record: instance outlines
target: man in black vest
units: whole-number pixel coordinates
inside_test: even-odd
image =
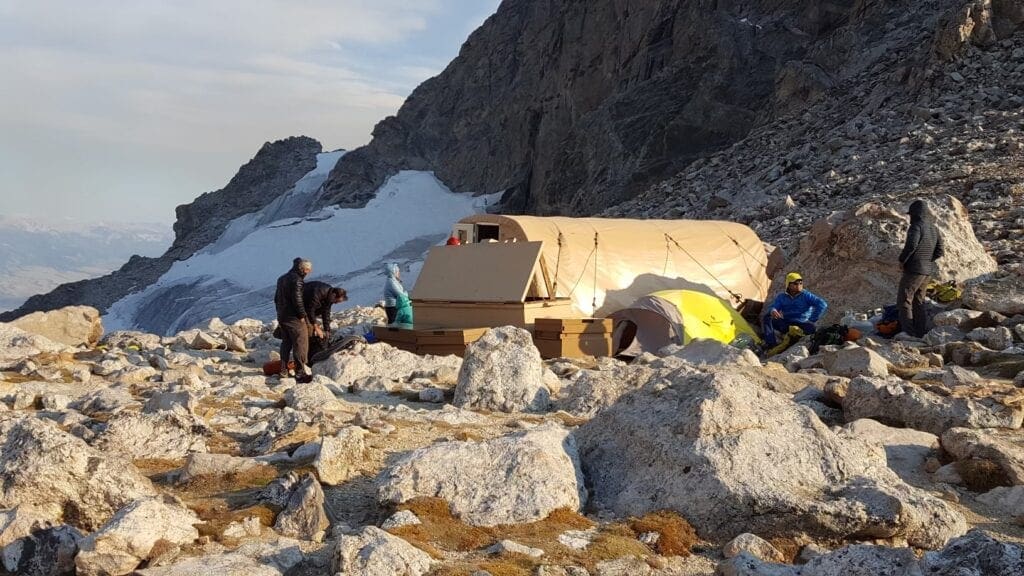
[[[900,329],[908,334],[919,338],[924,336],[926,329],[926,317],[924,303],[925,293],[929,278],[938,272],[935,261],[943,256],[944,252],[943,242],[925,202],[917,199],[908,207],[911,220],[904,248],[899,258],[903,274],[899,285],[897,303],[899,310]]]
[[[309,324],[304,298],[304,279],[312,270],[311,262],[301,258],[295,258],[291,270],[278,278],[274,300],[279,324],[281,329],[282,339],[280,350],[281,361],[280,378],[289,377],[288,364],[293,351],[299,383],[311,381],[312,377],[308,364]]]

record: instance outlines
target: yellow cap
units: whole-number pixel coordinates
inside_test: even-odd
[[[803,280],[802,276],[796,272],[792,272],[786,275],[786,286],[794,282]]]

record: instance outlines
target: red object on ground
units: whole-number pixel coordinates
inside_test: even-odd
[[[263,372],[265,376],[275,376],[280,373],[281,365],[281,360],[273,360],[266,362],[263,366]],[[288,365],[290,370],[294,370],[295,366],[294,361],[290,361]]]
[[[461,244],[459,238],[455,236],[452,236],[447,239],[446,245],[451,246],[456,246]]]

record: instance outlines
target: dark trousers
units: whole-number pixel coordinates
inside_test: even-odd
[[[296,366],[296,374],[302,375],[308,362],[309,338],[307,323],[302,319],[289,319],[282,321],[278,320],[282,330],[282,339],[280,349],[282,368],[282,373],[286,372],[290,356],[294,355]]]
[[[925,336],[927,320],[924,303],[926,289],[929,279],[927,275],[904,273],[901,278],[898,290],[897,303],[899,316],[900,330],[919,338]]]
[[[816,332],[816,327],[814,323],[789,320],[784,318],[778,319],[773,318],[769,314],[764,317],[762,327],[766,349],[772,348],[779,344],[776,332],[784,333],[788,332],[790,326],[797,326],[801,328],[805,334],[812,334]]]
[[[397,307],[393,306],[385,306],[384,309],[386,313],[387,317],[387,324],[393,324],[397,316]]]

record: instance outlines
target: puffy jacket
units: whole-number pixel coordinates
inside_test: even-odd
[[[773,309],[782,313],[784,319],[793,322],[808,322],[815,323],[824,314],[828,307],[827,301],[807,290],[803,290],[793,297],[787,292],[780,293],[774,300],[768,310],[769,315]]]
[[[396,307],[399,299],[404,296],[408,300],[408,295],[400,281],[397,277],[399,269],[397,264],[390,263],[385,266],[385,273],[387,277],[384,290],[384,305],[387,307]]]
[[[324,331],[330,331],[330,321],[331,309],[334,302],[331,294],[332,286],[328,283],[317,281],[312,281],[304,284],[303,292],[303,296],[306,308],[306,314],[310,321],[314,323],[318,315],[321,319],[323,324]]]
[[[297,319],[306,319],[306,311],[303,294],[304,282],[303,276],[299,273],[298,264],[287,273],[278,278],[274,301],[279,322]]]
[[[904,248],[899,257],[903,272],[907,274],[912,274],[934,276],[937,272],[935,261],[944,255],[944,245],[941,237],[923,202],[919,200],[911,204],[910,211],[911,221]]]

